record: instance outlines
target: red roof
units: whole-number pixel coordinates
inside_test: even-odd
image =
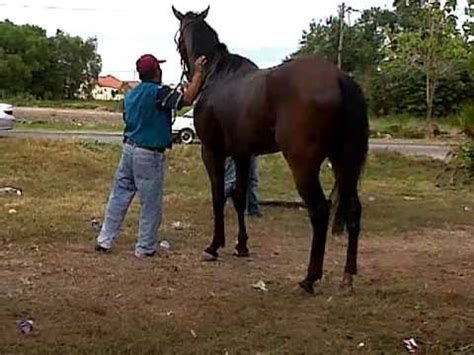
[[[106,75],[108,76],[99,76],[98,81],[98,85],[102,87],[106,87],[115,89],[119,90],[122,86],[122,81],[115,77],[111,75]]]
[[[140,84],[140,81],[125,81],[125,85],[126,84],[131,88],[133,89],[134,88]]]

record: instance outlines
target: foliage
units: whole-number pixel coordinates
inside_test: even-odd
[[[472,23],[468,19],[460,31],[454,11],[457,1],[450,0],[442,7],[438,1],[410,0],[394,0],[394,10],[383,10],[379,8],[373,8],[362,11],[360,17],[352,24],[345,18],[342,60],[342,69],[352,74],[364,87],[372,115],[412,114],[423,117],[429,111],[429,115],[442,116],[458,113],[462,104],[474,99],[474,78],[468,63],[474,61],[472,54]],[[303,31],[300,47],[293,55],[312,54],[319,54],[336,63],[340,28],[340,17],[330,17],[326,20],[318,22],[312,21],[308,30]],[[472,10],[465,12],[472,18]]]
[[[460,126],[461,128],[468,138],[473,139],[474,139],[474,104],[471,103],[466,105],[462,108],[459,116],[459,120]]]
[[[37,26],[25,25],[17,25],[7,20],[0,23],[0,96],[27,94],[44,99],[52,99],[73,98],[81,88],[87,96],[90,92],[101,68],[101,59],[96,50],[97,42],[96,38],[89,38],[85,40],[79,37],[70,36],[59,30],[54,37],[48,37],[45,30]]]

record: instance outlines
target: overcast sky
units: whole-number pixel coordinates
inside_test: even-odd
[[[296,49],[303,29],[307,28],[311,19],[321,19],[337,12],[337,1],[300,0],[284,1],[229,0],[136,0],[132,1],[102,0],[0,0],[0,20],[8,19],[18,24],[36,24],[46,29],[49,35],[53,35],[58,28],[72,35],[78,35],[83,37],[94,36],[98,38],[98,49],[103,61],[103,74],[113,74],[124,80],[134,79],[134,63],[141,54],[150,53],[169,61],[164,65],[164,81],[170,83],[179,80],[180,72],[179,57],[176,51],[173,39],[178,27],[178,23],[171,11],[172,4],[183,13],[191,10],[202,11],[210,4],[211,8],[207,21],[218,33],[221,41],[227,44],[230,50],[248,57],[254,61],[262,68],[278,64],[286,56]],[[346,4],[358,9],[363,9],[377,6],[389,9],[393,0],[346,0]]]

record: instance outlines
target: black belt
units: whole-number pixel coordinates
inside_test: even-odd
[[[151,151],[156,152],[162,153],[165,152],[165,148],[157,148],[141,146],[137,144],[132,140],[128,138],[124,138],[124,143],[130,145],[130,146],[139,148]]]

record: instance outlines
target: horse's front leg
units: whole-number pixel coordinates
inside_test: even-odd
[[[225,246],[224,214],[224,206],[225,202],[224,189],[224,175],[225,155],[216,153],[202,146],[202,156],[211,184],[214,219],[214,226],[213,239],[209,247],[204,250],[203,255],[204,260],[211,261],[216,260],[218,256],[218,249]]]

